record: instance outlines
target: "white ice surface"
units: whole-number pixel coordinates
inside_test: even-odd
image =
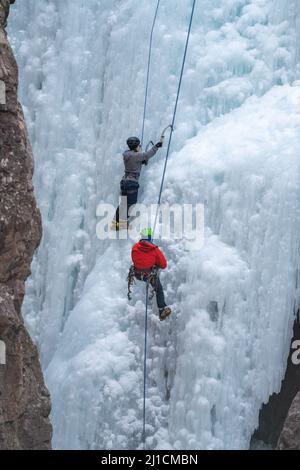
[[[175,203],[205,203],[205,246],[197,253],[187,252],[184,243],[164,242],[163,247],[170,262],[162,280],[174,316],[162,325],[153,307],[149,327],[147,427],[149,448],[208,449],[247,449],[258,420],[259,407],[278,389],[284,373],[292,330],[294,306],[298,301],[297,282],[299,250],[299,173],[300,89],[298,75],[300,10],[297,0],[198,0],[163,201]],[[130,260],[130,242],[98,241],[95,235],[97,202],[116,202],[122,169],[121,155],[127,135],[140,133],[149,35],[155,2],[132,0],[38,0],[27,0],[13,5],[9,32],[21,70],[21,94],[36,160],[35,188],[44,223],[44,237],[32,265],[32,275],[28,282],[24,313],[32,335],[37,342],[53,403],[54,447],[64,449],[123,449],[139,447],[141,433],[144,289],[138,285],[131,305],[126,300],[126,275]],[[146,134],[146,138],[158,139],[161,130],[171,120],[191,1],[163,0],[155,33]],[[143,172],[140,200],[155,204],[161,176],[164,153],[160,154]]]

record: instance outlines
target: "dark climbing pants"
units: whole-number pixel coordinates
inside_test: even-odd
[[[163,288],[160,280],[158,275],[154,276],[151,276],[150,280],[150,284],[154,290],[156,295],[156,299],[158,308],[161,309],[165,308],[166,306]],[[143,276],[142,273],[136,273],[135,276],[138,280],[142,281],[147,282],[147,276]]]
[[[119,222],[120,216],[120,211],[121,213],[121,218],[125,216],[125,214],[128,220],[129,216],[129,212],[131,207],[137,203],[138,195],[138,189],[134,190],[127,191],[122,193],[122,198],[121,203],[116,212],[115,218],[116,222]],[[126,196],[127,198],[127,209],[126,206]]]

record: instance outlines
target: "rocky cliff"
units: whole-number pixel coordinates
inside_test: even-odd
[[[294,445],[294,438],[291,431],[286,430],[290,427],[291,420],[286,417],[290,416],[290,409],[293,409],[293,419],[298,419],[298,425],[300,429],[300,406],[298,415],[295,415],[295,405],[293,401],[300,389],[300,365],[295,363],[292,358],[295,350],[291,347],[287,365],[286,373],[281,388],[280,393],[271,395],[268,403],[263,406],[260,413],[259,422],[259,427],[254,434],[254,441],[261,441],[273,448],[284,448],[280,436],[283,431],[285,435],[284,441],[284,445],[288,445],[287,436],[291,439],[291,445]],[[298,319],[294,326],[294,334],[291,345],[300,340],[300,324]],[[292,428],[295,428],[294,423]]]
[[[300,391],[296,396],[290,409],[286,420],[281,434],[279,440],[277,448],[281,450],[300,450]]]
[[[5,30],[10,5],[15,0],[0,0],[0,347],[0,449],[50,449],[52,431],[48,416],[50,412],[50,397],[44,383],[37,350],[26,331],[21,314],[21,310],[24,294],[24,284],[30,272],[30,266],[34,252],[40,242],[41,234],[41,220],[34,196],[32,183],[33,165],[32,152],[28,138],[22,110],[17,98],[18,84],[18,69]]]

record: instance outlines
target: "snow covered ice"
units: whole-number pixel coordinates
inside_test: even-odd
[[[160,323],[155,308],[151,311],[148,354],[147,447],[154,449],[247,449],[258,422],[259,409],[273,392],[278,392],[285,370],[294,319],[294,310],[299,301],[297,286],[299,247],[299,188],[300,115],[299,42],[300,6],[297,0],[198,0],[163,198],[163,203],[205,203],[205,246],[192,256],[181,242],[162,242],[170,267],[161,277],[174,315],[165,323]],[[156,2],[131,0],[51,0],[27,0],[13,5],[9,32],[20,68],[21,101],[24,107],[36,161],[35,190],[43,218],[44,237],[34,260],[23,310],[27,324],[38,345],[53,403],[54,447],[61,449],[131,449],[140,446],[142,423],[142,391],[144,315],[144,288],[137,284],[132,302],[128,304],[126,276],[130,262],[130,241],[99,241],[96,237],[96,207],[99,202],[117,203],[119,178],[123,175],[121,153],[128,135],[140,134],[150,29]],[[161,131],[171,120],[191,5],[191,0],[162,0],[154,37],[145,141],[158,139]],[[143,172],[140,202],[155,203],[162,173],[164,151]]]

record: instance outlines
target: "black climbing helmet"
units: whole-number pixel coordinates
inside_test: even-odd
[[[152,241],[153,236],[153,232],[152,228],[145,228],[141,231],[141,235],[142,239],[148,239],[148,241]]]
[[[135,150],[140,144],[141,143],[139,138],[135,137],[130,137],[129,139],[128,137],[127,144],[130,150]]]

